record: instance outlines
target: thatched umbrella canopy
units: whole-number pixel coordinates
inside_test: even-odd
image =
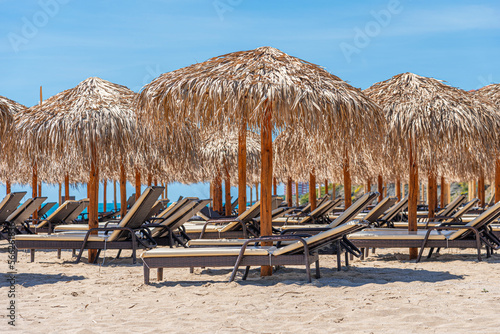
[[[56,161],[66,159],[68,151],[74,151],[81,159],[81,164],[89,174],[88,190],[89,194],[89,228],[97,227],[97,221],[99,169],[109,159],[119,159],[120,155],[126,155],[137,132],[134,98],[135,94],[126,87],[93,77],[82,82],[74,88],[66,90],[51,97],[42,103],[16,115],[16,144],[20,152],[24,152],[26,157],[32,156],[34,164],[39,159],[48,157]],[[93,260],[96,253],[89,251],[89,260]]]
[[[208,176],[207,181],[213,182],[216,190],[212,196],[214,197],[214,207],[217,211],[222,209],[221,180],[225,179],[225,199],[226,203],[231,202],[230,190],[231,184],[231,180],[237,173],[239,150],[239,129],[225,125],[221,129],[215,127],[204,129],[201,134],[201,142],[198,148],[198,164],[202,169],[204,174]],[[246,141],[246,170],[250,173],[256,173],[260,168],[260,160],[261,156],[260,147],[260,137],[248,129],[245,135]],[[226,215],[231,215],[231,207],[226,204]],[[246,210],[246,202],[244,208]]]
[[[432,167],[439,164],[441,156],[457,157],[454,152],[468,151],[472,152],[480,148],[490,152],[496,146],[496,135],[500,122],[498,115],[490,108],[479,103],[468,94],[462,90],[446,85],[442,81],[417,75],[412,73],[404,73],[395,76],[388,80],[376,83],[364,92],[375,101],[384,109],[388,123],[388,148],[400,148],[401,157],[391,157],[390,164],[398,160],[409,160],[409,200],[409,230],[416,230],[416,217],[418,177],[418,166],[423,165],[429,172],[431,181],[436,177]],[[416,257],[416,249],[411,251],[411,257]],[[435,203],[429,204],[429,211],[433,210]],[[457,159],[454,163],[462,163]]]
[[[26,107],[12,100],[2,96],[0,96],[0,136],[3,155],[5,158],[5,135],[11,128],[14,119],[14,115],[26,109]],[[9,173],[10,167],[8,159],[2,159],[2,164],[6,167],[3,169],[7,170],[7,173],[4,173],[4,177],[6,185],[6,190],[7,194],[10,193],[10,178]]]
[[[162,75],[145,86],[139,97],[140,107],[144,116],[151,121],[176,124],[176,119],[180,120],[188,118],[205,126],[220,122],[245,129],[247,124],[251,127],[261,129],[262,160],[261,175],[262,194],[261,231],[263,235],[271,235],[271,193],[273,172],[272,167],[272,128],[300,124],[331,139],[337,139],[340,147],[346,153],[355,146],[359,138],[378,138],[384,123],[383,115],[377,106],[356,89],[319,66],[289,55],[272,47],[261,47],[253,50],[230,53]]]
[[[496,106],[496,110],[500,113],[500,84],[492,84],[485,86],[474,92],[476,96],[479,96],[490,101]],[[498,152],[496,156],[495,167],[495,200],[496,202],[500,201],[500,160],[499,156],[500,152]]]

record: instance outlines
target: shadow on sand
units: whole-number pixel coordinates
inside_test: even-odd
[[[321,267],[321,278],[317,279],[314,278],[314,270],[312,270],[313,278],[312,285],[320,287],[324,286],[337,287],[351,287],[362,286],[368,284],[386,284],[396,282],[427,282],[432,283],[453,280],[462,280],[464,277],[460,275],[456,275],[443,271],[433,271],[422,269],[381,268],[351,267],[347,270],[337,271],[336,268],[329,268]],[[250,270],[249,275],[246,281],[241,280],[242,270],[239,271],[235,283],[242,286],[249,285],[271,286],[279,284],[298,285],[307,285],[306,273],[304,268],[281,267],[270,277],[260,278],[260,268],[256,267]],[[193,281],[168,281],[168,276],[165,274],[165,280],[161,282],[151,281],[150,285],[155,287],[172,286],[206,286],[214,284],[227,284],[232,269],[206,269],[193,274]],[[195,281],[200,274],[205,278]],[[152,269],[152,278],[154,278],[155,271]],[[207,276],[218,279],[207,279]]]
[[[68,282],[78,280],[83,280],[86,278],[83,276],[67,276],[63,274],[51,274],[29,273],[19,273],[15,275],[16,282],[14,283],[18,286],[31,287],[39,285],[53,284],[61,282]],[[9,275],[4,274],[0,282],[0,287],[6,287],[11,284],[7,280]]]

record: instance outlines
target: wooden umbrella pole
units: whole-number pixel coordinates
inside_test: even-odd
[[[215,204],[214,208],[216,212],[222,213],[222,181],[220,173],[220,171],[218,171],[215,179],[214,186],[214,198]]]
[[[211,180],[210,184],[209,182],[209,191],[210,195],[209,195],[211,200],[210,204],[210,208],[214,209],[214,192],[213,190],[214,180]]]
[[[11,191],[11,184],[9,180],[7,180],[6,183],[6,194],[9,194]]]
[[[259,183],[256,183],[255,188],[256,186],[256,200],[259,201]]]
[[[398,199],[398,201],[400,201],[402,197],[401,192],[401,182],[400,178],[397,178],[396,183],[396,196]]]
[[[70,196],[69,181],[69,175],[67,172],[65,175],[64,182],[65,200],[69,200]]]
[[[444,176],[441,176],[441,180],[440,197],[440,205],[441,209],[444,208],[445,204],[445,190],[446,186],[445,184],[445,180]]]
[[[365,194],[370,192],[371,190],[371,182],[369,178],[367,178],[365,188]]]
[[[387,182],[384,182],[383,191],[383,197],[387,197],[388,193],[388,189]]]
[[[297,180],[296,179],[295,186],[296,202],[296,206],[297,208],[300,204],[299,201],[300,203],[299,194],[299,184]]]
[[[292,199],[292,180],[290,176],[287,181],[286,194],[287,205],[288,207],[292,207],[293,206]]]
[[[59,184],[58,200],[58,204],[61,205],[62,203],[62,185],[60,181],[59,183],[58,186]]]
[[[37,165],[36,161],[33,165],[32,170],[32,198],[34,198],[38,196],[37,193],[38,187],[37,189],[38,179],[37,169]],[[37,211],[35,211],[32,216],[33,216],[33,219],[38,219],[38,215]]]
[[[328,181],[329,180],[325,179],[325,196],[328,195]]]
[[[413,144],[410,138],[409,155],[409,175],[408,216],[408,231],[417,231],[417,203],[419,191],[418,174],[418,164],[416,154],[416,152],[413,152]],[[410,259],[416,259],[418,255],[418,248],[409,248],[409,255]]]
[[[276,196],[277,194],[277,181],[276,177],[273,177],[273,195]]]
[[[500,158],[497,158],[495,165],[495,202],[499,202],[500,200]]]
[[[119,181],[120,191],[120,204],[121,202],[120,209],[120,215],[123,219],[127,211],[127,204],[126,183],[126,179],[125,166],[123,161],[122,159],[120,166],[120,177]]]
[[[103,212],[107,212],[107,179],[104,179],[103,182]]]
[[[273,175],[272,154],[272,109],[271,104],[267,101],[265,112],[261,121],[261,202],[260,215],[261,219],[260,226],[260,230],[261,236],[268,236],[272,235],[272,179]],[[272,275],[272,266],[261,266],[261,276],[268,276]],[[272,246],[272,242],[270,243],[263,243],[264,246]]]
[[[151,187],[152,185],[152,174],[150,173],[148,173],[147,182],[148,187]]]
[[[141,192],[141,174],[139,169],[137,168],[135,168],[135,196],[136,202],[140,196]]]
[[[250,184],[249,189],[250,187],[249,191],[250,189],[249,196],[250,194],[249,202],[251,207],[253,204],[253,188]]]
[[[316,180],[315,171],[314,168],[310,174],[309,191],[309,202],[311,205],[311,211],[315,210],[317,205],[316,194]]]
[[[225,168],[225,212],[226,216],[230,216],[232,214],[231,187],[229,168],[229,167],[226,161]]]
[[[484,173],[481,169],[480,176],[478,182],[478,189],[479,197],[481,202],[480,206],[484,208],[486,200],[485,193],[485,186]]]
[[[378,198],[378,202],[380,202],[382,201],[384,196],[383,195],[383,189],[384,191],[383,183],[383,179],[381,175],[378,175],[378,191],[379,195]]]
[[[164,187],[165,187],[164,192],[165,195],[164,195],[167,200],[168,196],[168,184],[166,181]]]
[[[343,169],[344,183],[344,199],[345,209],[349,208],[350,207],[352,203],[351,184],[350,170],[349,163],[349,158],[347,148],[345,148],[344,155],[344,165]]]
[[[113,180],[113,191],[114,207],[114,212],[117,212],[117,193],[116,180]]]
[[[435,216],[436,202],[434,194],[435,194],[435,175],[433,171],[430,171],[428,175],[428,216],[429,218],[433,218]]]
[[[332,183],[332,200],[335,199],[336,199],[336,183]]]
[[[91,155],[90,172],[88,185],[89,189],[88,221],[89,229],[96,228],[98,227],[98,197],[99,181],[97,161],[97,154],[95,144],[91,144]],[[92,264],[95,260],[97,255],[97,249],[88,249],[88,262]],[[96,235],[98,231],[94,231],[90,234]]]
[[[246,121],[242,121],[241,123],[239,135],[238,140],[238,214],[240,215],[244,213],[246,209],[247,201],[246,196],[247,162],[246,142],[247,126]]]

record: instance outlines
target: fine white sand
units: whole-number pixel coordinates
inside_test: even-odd
[[[252,269],[248,280],[227,283],[231,269],[197,269],[191,275],[188,268],[165,269],[163,282],[156,283],[156,271],[152,271],[152,286],[143,285],[142,261],[133,266],[130,258],[113,260],[114,251],[107,251],[104,265],[73,264],[70,251],[63,251],[62,259],[58,261],[55,251],[37,251],[36,262],[29,263],[29,253],[19,252],[16,294],[17,318],[15,331],[26,333],[121,333],[125,332],[158,333],[368,333],[493,333],[499,331],[500,321],[497,308],[500,298],[500,256],[496,255],[479,263],[473,251],[442,250],[442,254],[418,264],[408,260],[404,250],[378,250],[363,261],[355,260],[349,270],[336,272],[335,256],[320,256],[322,278],[306,284],[304,267],[282,267],[273,277],[260,278],[258,269]],[[8,302],[6,277],[0,282],[0,332],[12,329],[6,317]],[[1,272],[7,272],[6,242],[0,242]]]

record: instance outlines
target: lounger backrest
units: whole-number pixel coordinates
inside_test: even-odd
[[[332,228],[345,223],[351,220],[369,204],[374,198],[378,196],[378,192],[370,192],[365,194],[360,198],[331,223],[327,226]]]
[[[48,202],[39,210],[38,211],[38,217],[41,218],[46,214],[47,214],[49,210],[57,204],[56,202]]]
[[[153,186],[146,188],[139,198],[125,215],[118,225],[120,227],[126,227],[132,229],[136,229],[140,227],[144,222],[153,205],[160,196],[164,189],[164,187],[156,186]],[[116,241],[130,236],[129,232],[118,230],[114,230],[107,240],[111,242],[112,241]]]
[[[16,210],[19,205],[20,202],[27,192],[12,192],[8,194],[7,194],[0,204],[0,222],[5,222],[10,215]]]
[[[381,220],[386,221],[390,221],[400,212],[404,210],[408,207],[408,197],[406,196],[389,210],[381,219]]]
[[[462,216],[472,208],[479,200],[480,199],[476,198],[467,203],[459,210],[454,213],[451,217],[458,218],[459,218]],[[452,219],[447,219],[449,220],[445,220],[442,222],[451,222],[454,220]]]
[[[62,220],[65,222],[69,222],[68,223],[76,220],[81,213],[88,207],[89,203],[89,199],[83,199],[79,201],[79,205],[73,210],[73,212],[68,213],[67,217],[64,219]]]
[[[311,237],[305,239],[306,242],[310,249],[321,247],[323,245],[330,244],[334,240],[340,239],[345,235],[352,233],[366,226],[355,221],[347,222],[323,232],[317,234]],[[295,252],[301,252],[303,248],[303,242],[297,241],[286,246],[282,247],[271,253],[275,256],[286,254],[291,254]]]
[[[318,205],[318,207],[312,211],[310,211],[312,212],[308,215],[315,218],[317,217],[321,217],[325,212],[332,204],[332,201],[328,200],[329,201],[323,201],[322,204]]]
[[[225,217],[219,214],[219,213],[208,207],[204,207],[203,209],[199,211],[198,215],[205,220],[206,220],[222,218]]]
[[[135,202],[136,200],[135,195],[137,194],[133,193],[127,200],[127,208],[131,208]]]
[[[183,215],[177,219],[171,227],[174,230],[178,228],[199,212],[202,208],[207,206],[211,201],[211,199],[206,199],[198,201],[193,207],[192,207]]]
[[[6,220],[10,222],[16,224],[20,224],[27,220],[33,212],[37,210],[37,209],[48,197],[37,197],[34,199],[30,198],[26,201],[13,212]]]
[[[377,221],[383,214],[397,202],[397,197],[385,197],[371,210],[369,211],[363,219],[371,223],[373,223]]]
[[[464,226],[471,226],[479,229],[491,223],[497,219],[500,215],[500,202],[497,202],[496,204],[487,210],[470,222]],[[453,240],[458,238],[462,238],[471,233],[471,231],[466,229],[460,229],[455,232],[449,236],[449,240]]]
[[[185,207],[191,203],[195,203],[199,200],[198,199],[197,197],[187,197],[180,199],[174,206],[170,206],[159,214],[157,217],[163,219],[163,222],[165,222],[170,218],[175,215],[180,211],[184,209]]]
[[[442,210],[435,215],[438,216],[451,216],[456,209],[465,202],[466,198],[465,195],[459,195]]]
[[[163,219],[159,221],[154,222],[168,227],[172,229],[172,226],[177,220],[188,212],[192,208],[198,203],[198,198],[194,197],[188,197],[182,199],[177,203],[176,207],[169,211],[165,214],[161,213],[158,217]],[[160,227],[155,227],[151,232],[152,237],[157,237],[161,234],[167,233],[164,229]]]
[[[239,197],[235,197],[237,198],[231,203],[231,212],[233,212],[238,204],[238,201]]]
[[[44,227],[50,223],[55,224],[64,222],[67,217],[80,205],[79,201],[72,200],[68,200],[63,203],[51,214],[37,225],[36,228],[40,228]]]

